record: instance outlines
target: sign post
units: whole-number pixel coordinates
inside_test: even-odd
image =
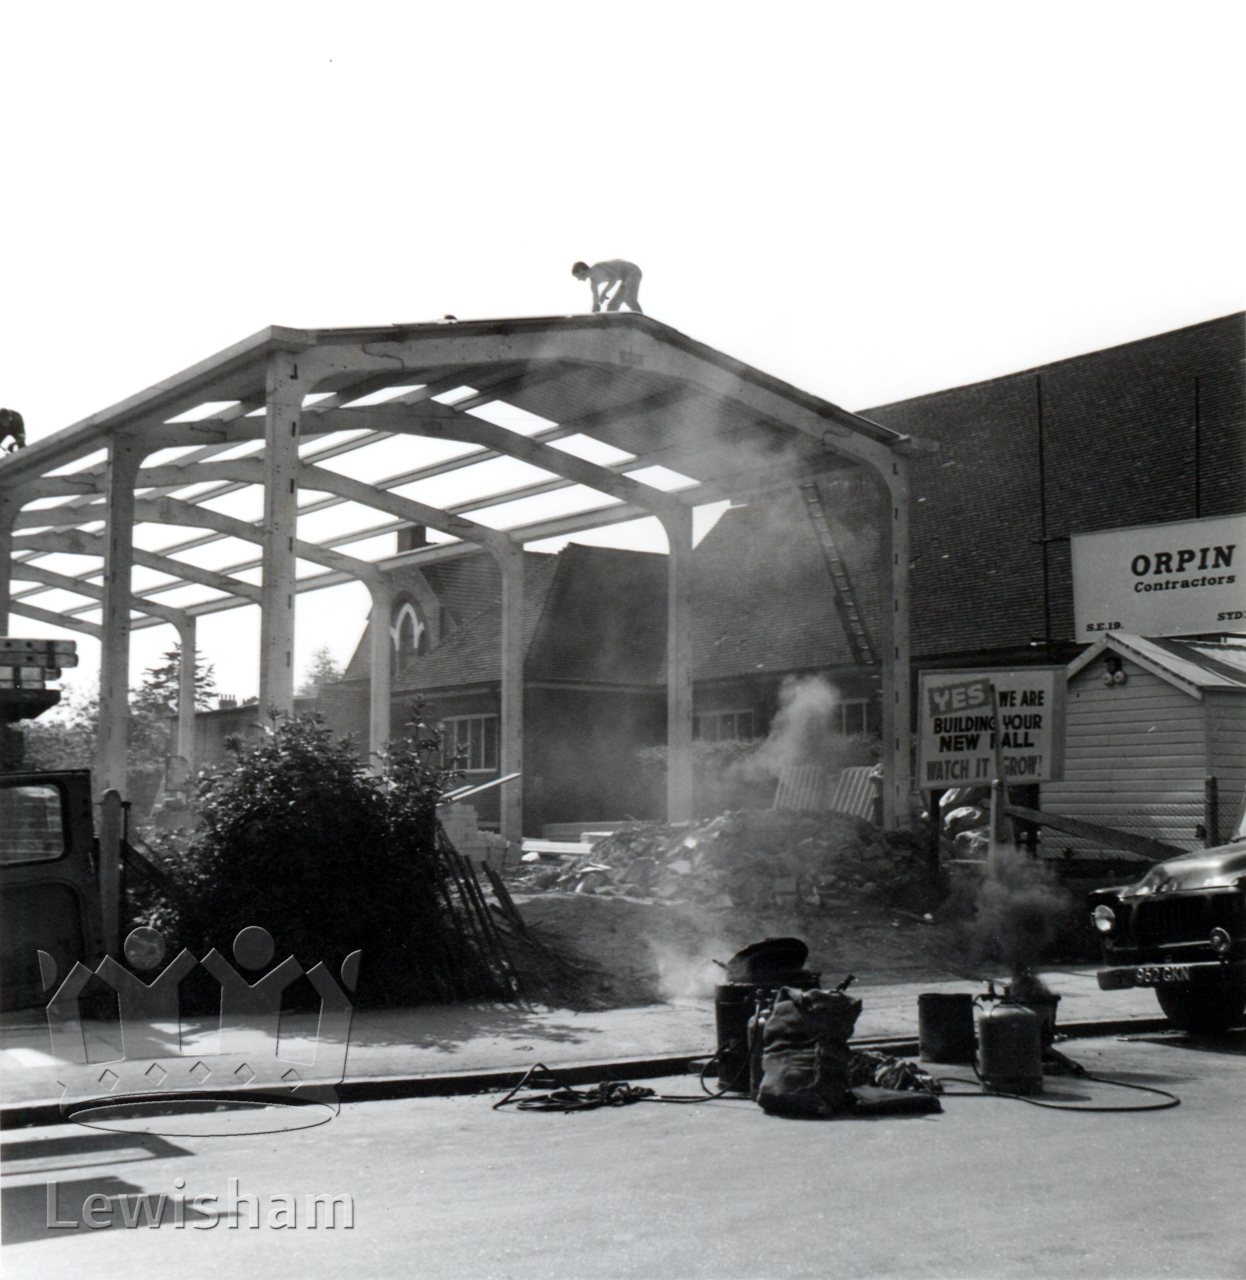
[[[1004,809],[1007,797],[1001,740],[1002,734],[993,731],[993,757],[994,767],[991,786],[990,835],[990,848],[992,856],[996,855],[1004,842],[1006,827]],[[996,684],[992,683],[990,687],[993,712],[996,727],[1001,723],[1000,693]]]

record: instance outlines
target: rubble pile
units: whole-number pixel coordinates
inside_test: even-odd
[[[521,866],[514,887],[526,892],[551,891],[620,896],[699,905],[713,909],[843,906],[859,896],[885,895],[889,900],[922,876],[919,839],[909,832],[886,832],[845,814],[767,810],[728,812],[709,820],[682,824],[636,823],[597,840],[589,853],[574,857],[541,855]]]

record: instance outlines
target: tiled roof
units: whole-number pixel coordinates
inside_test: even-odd
[[[434,566],[443,570],[462,565],[462,574],[443,573],[429,583],[453,584],[451,598],[464,607],[474,603],[478,610],[452,630],[443,631],[441,643],[429,653],[409,660],[409,665],[393,678],[393,691],[440,688],[498,680],[501,645],[501,576],[495,559],[485,552]],[[557,557],[548,554],[524,552],[524,644],[526,650],[536,630],[557,565]]]
[[[421,572],[449,614],[453,624],[462,625],[487,609],[499,607],[501,596],[501,580],[497,562],[491,554],[483,553],[425,566]],[[526,553],[526,558],[535,557],[539,553]]]
[[[618,684],[656,684],[662,681],[666,638],[667,556],[657,554],[570,544],[560,553],[553,583],[547,595],[542,618],[527,655],[526,674],[530,679],[551,679]]]
[[[525,677],[531,679],[624,684],[660,685],[665,644],[666,592],[666,556],[570,544],[559,555],[525,553]],[[395,693],[494,683],[498,680],[501,642],[501,579],[495,560],[487,552],[429,566],[424,574],[457,623],[443,631],[441,643],[427,654],[414,658],[392,681]],[[349,678],[367,678],[368,638],[366,632],[347,673]]]
[[[853,657],[835,609],[831,581],[809,517],[798,494],[793,492],[727,510],[698,547],[694,559],[693,617],[694,621],[693,679],[702,680],[732,675],[853,665]],[[848,569],[866,626],[877,645],[881,621],[876,528],[868,518],[855,481],[835,484],[820,485],[839,551]]]

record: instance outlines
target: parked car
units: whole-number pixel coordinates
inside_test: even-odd
[[[1092,920],[1101,937],[1106,968],[1097,975],[1101,990],[1153,987],[1164,1014],[1177,1028],[1201,1032],[1221,1031],[1238,1024],[1246,1011],[1246,818],[1230,843],[1158,863],[1141,880],[1128,886],[1099,890],[1092,897]]]

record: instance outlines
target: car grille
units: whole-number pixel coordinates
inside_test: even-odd
[[[1243,901],[1240,895],[1220,893],[1195,896],[1170,896],[1137,903],[1133,910],[1130,933],[1135,944],[1142,947],[1205,941],[1214,927],[1227,928],[1233,937],[1241,937],[1243,933]]]

